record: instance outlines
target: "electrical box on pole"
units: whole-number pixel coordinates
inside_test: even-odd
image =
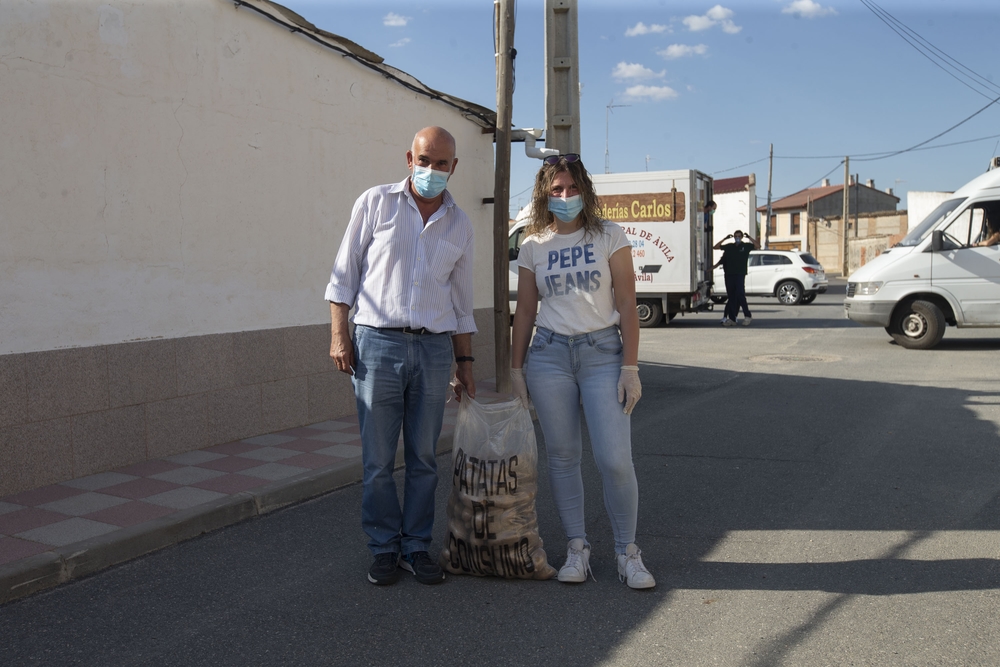
[[[557,148],[562,153],[579,153],[581,149],[580,134],[580,105],[578,39],[578,0],[546,0],[545,23],[545,62],[546,148]]]

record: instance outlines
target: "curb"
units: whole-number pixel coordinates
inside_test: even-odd
[[[239,493],[130,527],[64,546],[0,566],[0,605],[5,604],[225,527],[301,502],[312,499],[362,480],[362,465],[360,459],[335,464],[263,486],[259,489]],[[453,440],[453,429],[439,436],[436,451],[438,455],[451,452]],[[403,448],[398,447],[395,469],[403,468]]]

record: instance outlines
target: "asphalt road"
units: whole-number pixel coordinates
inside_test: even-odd
[[[633,451],[640,484],[639,546],[659,585],[651,591],[633,592],[617,581],[609,527],[593,462],[586,458],[588,527],[595,580],[580,585],[456,577],[428,588],[407,577],[387,588],[371,586],[364,576],[370,560],[359,524],[360,487],[348,487],[316,500],[234,526],[41,594],[0,607],[0,665],[616,665],[625,666],[1000,665],[1000,330],[949,331],[935,351],[909,351],[896,346],[882,329],[858,327],[842,318],[842,283],[809,306],[783,307],[772,299],[752,299],[753,326],[721,328],[720,313],[679,317],[666,327],[643,331],[640,358],[644,393],[633,418]],[[565,543],[543,474],[538,503],[540,531],[554,565],[562,564]],[[442,457],[437,547],[443,534],[448,460]]]

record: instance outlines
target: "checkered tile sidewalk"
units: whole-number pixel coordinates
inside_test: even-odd
[[[356,414],[342,418],[214,446],[161,459],[149,461],[0,498],[0,565],[14,562],[52,549],[138,525],[190,508],[328,467],[356,463],[360,471],[361,451],[359,429]],[[451,436],[457,414],[457,403],[451,400],[446,407],[442,437]],[[477,400],[491,402],[502,398],[484,385],[477,391]]]

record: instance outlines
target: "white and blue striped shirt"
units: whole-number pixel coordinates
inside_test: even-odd
[[[477,332],[473,315],[473,275],[474,231],[470,221],[446,189],[442,205],[425,224],[409,190],[409,177],[399,183],[373,187],[360,196],[355,204],[326,289],[326,300],[357,308],[352,319],[355,324],[377,327],[425,327],[433,332],[459,334]]]

